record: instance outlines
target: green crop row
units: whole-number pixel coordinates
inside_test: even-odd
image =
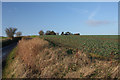
[[[97,37],[97,35],[93,36],[92,35],[90,36],[86,36],[70,35],[66,35],[68,36],[62,35],[46,35],[44,36],[40,36],[40,37],[45,39],[56,44],[57,45],[61,46],[68,47],[76,49],[77,48],[82,51],[86,53],[91,53],[100,55],[108,57],[111,57],[118,58],[119,53],[118,44],[117,36],[111,35],[113,36],[108,36],[106,35],[107,40],[106,38],[105,40],[105,34],[102,38],[102,35],[98,35]]]

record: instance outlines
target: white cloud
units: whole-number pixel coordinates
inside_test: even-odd
[[[97,20],[93,19],[97,16],[98,18],[98,15],[97,15],[100,10],[100,6],[97,6],[95,10],[89,14],[91,15],[88,16],[88,20],[86,22],[87,25],[92,26],[98,26],[107,25],[112,23],[114,23],[106,20]]]
[[[88,24],[90,26],[99,26],[111,24],[116,23],[114,22],[113,22],[105,20],[89,20],[85,22],[87,23],[85,24]]]
[[[93,18],[96,14],[98,12],[95,11],[93,12],[92,12],[88,18],[89,19],[93,19]]]
[[[98,6],[89,16],[88,18],[89,20],[94,18],[100,9],[100,6]]]
[[[86,22],[87,25],[92,26],[100,26],[112,24],[117,23],[115,21],[103,20],[97,20],[94,18],[100,16],[98,15],[97,15],[100,10],[100,6],[96,7],[96,8],[93,12],[92,11],[88,17],[88,20]]]

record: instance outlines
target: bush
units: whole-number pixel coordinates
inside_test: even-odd
[[[17,32],[16,35],[18,37],[19,37],[23,34],[21,32]]]
[[[44,35],[44,32],[41,30],[39,33],[39,35]]]
[[[65,52],[67,52],[67,54],[73,54],[73,50],[71,49],[69,49]]]
[[[65,35],[72,35],[72,33],[70,32],[66,32]]]
[[[62,32],[61,35],[64,35],[64,32]]]
[[[56,34],[53,30],[52,32],[51,30],[50,35],[56,35]]]
[[[46,31],[45,35],[46,34],[47,35],[55,35],[57,34],[53,31],[48,31],[50,30]]]
[[[50,35],[50,31],[51,32],[49,29],[48,31],[46,31],[45,35]]]

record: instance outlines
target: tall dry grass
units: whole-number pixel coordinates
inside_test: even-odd
[[[29,78],[62,78],[78,78],[82,77],[82,78],[91,76],[102,77],[102,78],[106,77],[110,73],[111,76],[115,77],[117,74],[114,75],[114,73],[110,72],[110,68],[111,70],[114,66],[115,68],[115,70],[112,71],[114,72],[116,71],[116,66],[118,66],[118,64],[114,65],[113,64],[111,68],[110,66],[112,65],[110,63],[103,61],[97,61],[93,63],[88,57],[87,55],[79,51],[77,53],[77,57],[76,54],[67,54],[65,50],[65,48],[54,47],[50,47],[48,42],[42,39],[38,38],[34,38],[32,39],[22,39],[18,44],[18,52],[17,50],[18,55],[21,59],[26,66],[27,64],[27,70],[24,75],[24,77]],[[105,70],[106,71],[109,70],[106,74]],[[102,75],[99,75],[100,74]]]
[[[47,78],[56,77],[61,77],[65,76],[65,74],[69,73],[67,72],[76,71],[78,67],[82,65],[82,66],[87,63],[89,63],[89,59],[83,54],[84,55],[80,55],[83,57],[78,56],[77,59],[75,54],[72,54],[72,56],[68,54],[67,54],[65,50],[61,48],[58,48],[48,47],[49,45],[50,44],[46,41],[42,39],[38,38],[34,38],[32,39],[21,39],[23,40],[19,41],[18,46],[18,54],[23,62],[28,66],[28,68],[33,70],[34,71],[33,74],[31,73],[30,73],[31,75],[35,74],[34,72],[37,71],[40,73],[39,77]],[[84,61],[81,61],[81,57],[83,59],[84,57]],[[82,53],[77,53],[80,54]]]
[[[43,40],[39,38],[34,38],[32,39],[28,39],[30,40],[22,39],[23,40],[19,41],[18,46],[18,51],[17,51],[19,56],[20,56],[23,61],[24,63],[25,61],[25,65],[26,64],[30,67],[35,68],[36,58],[36,57],[39,53],[40,52],[46,47],[48,46],[48,42]]]

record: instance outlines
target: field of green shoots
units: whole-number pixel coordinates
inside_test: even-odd
[[[77,48],[85,53],[90,53],[99,55],[108,57],[112,56],[110,54],[112,53],[114,58],[117,58],[117,60],[119,55],[120,55],[118,48],[118,36],[116,35],[91,35],[87,36],[79,35],[81,36],[75,35],[47,35],[43,36],[40,36],[40,38],[43,38],[48,41],[55,44],[56,45],[62,47],[66,47],[70,48],[77,49]]]

